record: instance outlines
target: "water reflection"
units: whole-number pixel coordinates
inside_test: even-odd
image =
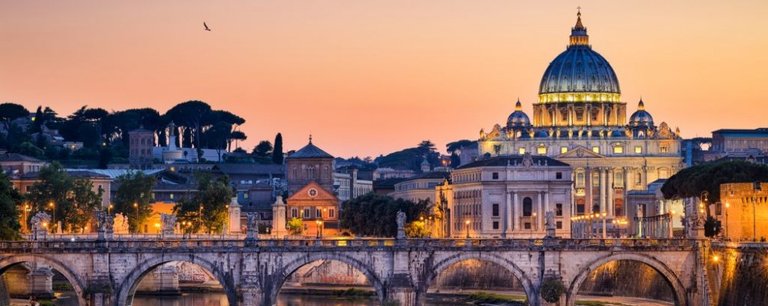
[[[144,296],[142,295],[134,297],[133,306],[229,306],[225,293],[186,293],[180,296]]]

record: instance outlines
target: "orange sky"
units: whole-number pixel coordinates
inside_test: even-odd
[[[628,116],[641,95],[657,121],[680,127],[684,137],[709,136],[713,129],[768,127],[768,17],[768,1],[604,1],[418,0],[330,0],[284,1],[3,1],[0,5],[0,100],[20,103],[32,110],[39,105],[50,105],[63,116],[84,105],[115,110],[150,106],[162,112],[180,102],[196,98],[245,117],[248,151],[261,139],[273,139],[276,132],[282,132],[287,150],[302,147],[311,131],[317,144],[336,156],[373,156],[414,145],[429,138],[443,151],[445,142],[466,138],[476,139],[479,130],[505,121],[519,96],[528,114],[537,96],[538,84],[547,64],[566,47],[577,4],[581,6],[592,46],[609,60],[619,76],[623,100],[630,104]],[[214,29],[211,33],[202,30],[204,20]]]

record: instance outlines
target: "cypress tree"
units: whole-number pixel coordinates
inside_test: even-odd
[[[282,164],[283,162],[284,157],[283,150],[282,137],[281,133],[277,133],[276,137],[275,138],[273,150],[272,159],[275,164]]]

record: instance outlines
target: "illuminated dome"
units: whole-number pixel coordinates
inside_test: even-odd
[[[602,101],[619,102],[620,89],[618,79],[613,69],[607,60],[591,48],[588,39],[587,30],[582,24],[579,11],[576,24],[572,29],[569,46],[549,64],[541,80],[539,92],[541,102]]]
[[[644,110],[644,103],[641,98],[638,104],[638,110],[633,113],[630,117],[629,121],[629,125],[632,127],[644,126],[651,127],[654,125],[653,118],[650,113]]]
[[[507,122],[507,128],[526,127],[530,126],[530,120],[527,114],[522,111],[521,102],[518,100],[515,105],[515,111],[509,115]]]

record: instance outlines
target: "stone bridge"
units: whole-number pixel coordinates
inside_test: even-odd
[[[711,250],[708,240],[680,239],[655,240],[617,239],[413,239],[281,240],[171,239],[149,240],[95,240],[53,240],[0,242],[0,274],[17,265],[49,267],[61,273],[72,285],[82,306],[126,306],[132,304],[133,294],[142,278],[163,263],[179,261],[194,263],[206,269],[216,277],[224,289],[230,305],[273,305],[284,282],[297,269],[318,260],[335,260],[348,264],[363,273],[375,289],[378,299],[397,302],[401,305],[420,305],[439,274],[453,264],[470,259],[495,263],[514,274],[520,280],[530,305],[546,305],[539,293],[542,281],[548,277],[560,278],[567,291],[561,298],[561,305],[573,306],[580,285],[593,270],[610,261],[626,260],[644,263],[659,272],[673,289],[676,305],[710,305],[706,266]]]

